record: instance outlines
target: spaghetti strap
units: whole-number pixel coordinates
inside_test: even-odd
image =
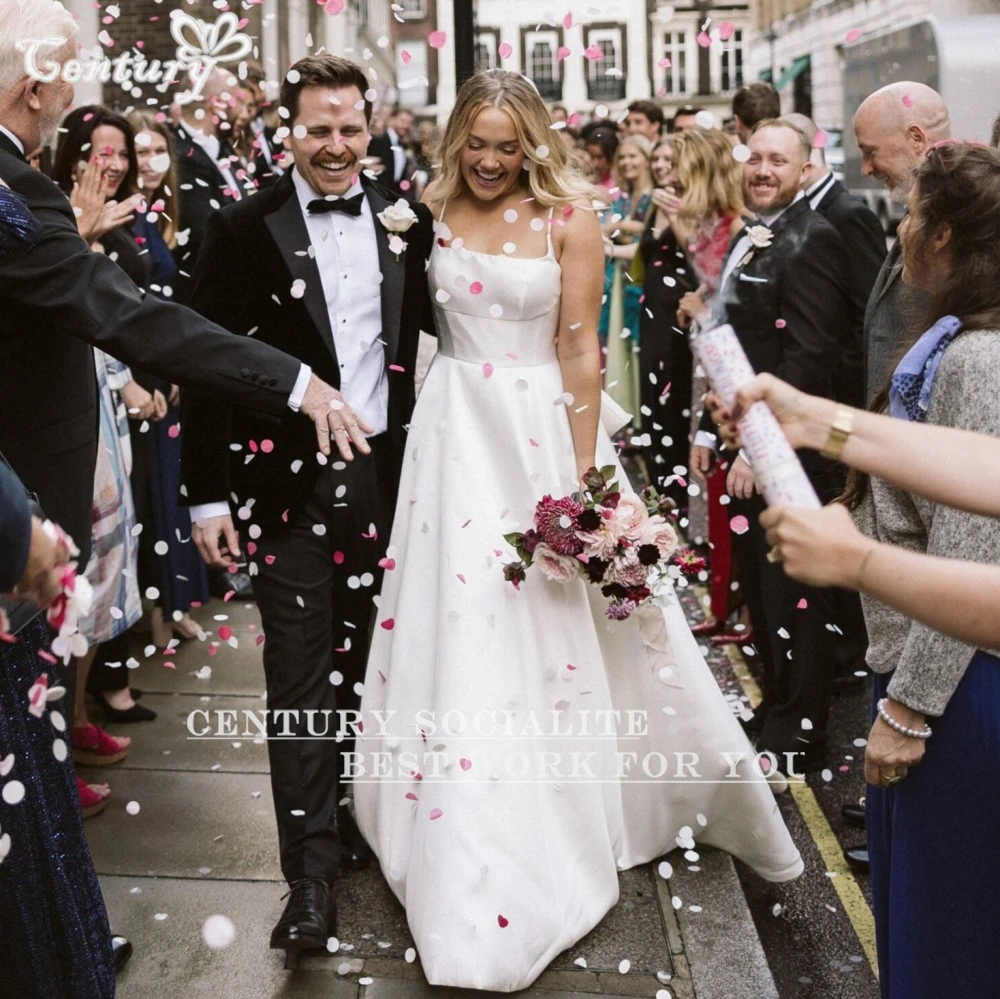
[[[552,229],[554,206],[551,206],[549,212],[547,222],[547,256],[554,258],[555,256],[552,235]]]
[[[447,205],[447,199],[442,204],[440,214],[437,221],[440,223],[443,223],[445,212]]]

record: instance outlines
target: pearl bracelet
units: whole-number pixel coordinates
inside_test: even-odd
[[[905,736],[920,739],[927,739],[932,735],[932,731],[929,725],[925,725],[924,730],[919,730],[907,727],[896,720],[889,714],[886,707],[887,699],[882,697],[877,703],[877,711],[880,718],[891,728],[897,732]]]

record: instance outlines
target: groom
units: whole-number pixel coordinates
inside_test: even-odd
[[[353,748],[353,734],[337,739],[337,711],[359,707],[374,597],[378,593],[380,540],[389,537],[413,395],[419,329],[434,331],[425,270],[433,239],[431,215],[423,205],[397,209],[383,191],[360,175],[369,140],[369,84],[360,66],[329,54],[300,59],[283,83],[279,103],[289,111],[286,145],[296,164],[273,187],[211,215],[194,277],[192,307],[232,331],[281,346],[339,390],[348,432],[336,433],[330,462],[317,455],[313,425],[292,415],[278,421],[193,394],[183,403],[183,476],[197,544],[206,562],[229,565],[246,553],[266,638],[263,650],[269,717],[269,758],[283,873],[291,888],[288,904],[271,937],[271,947],[295,950],[323,947],[334,932],[336,910],[330,887],[339,867],[366,867],[371,855],[345,805],[339,804],[342,759]],[[231,511],[241,523],[238,538]]]

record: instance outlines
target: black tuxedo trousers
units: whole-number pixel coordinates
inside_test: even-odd
[[[309,876],[332,882],[343,850],[337,827],[337,809],[347,757],[354,747],[353,729],[345,728],[346,736],[338,741],[339,711],[357,710],[361,699],[354,687],[363,683],[374,605],[382,577],[378,563],[391,527],[394,495],[386,434],[370,439],[371,455],[356,453],[352,462],[334,461],[319,471],[313,491],[286,531],[262,534],[251,557],[254,594],[266,626],[263,656],[267,695],[270,774],[278,829],[282,873],[289,883]],[[287,710],[298,715],[274,715]]]

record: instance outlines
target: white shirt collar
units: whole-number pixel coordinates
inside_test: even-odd
[[[292,171],[292,179],[300,205],[304,213],[311,201],[325,197],[316,192],[295,166]],[[344,195],[340,196],[345,199],[364,192],[359,178]]]
[[[221,143],[217,136],[205,133],[181,119],[179,125],[195,143],[202,147],[214,161],[218,161],[221,153]]]
[[[810,201],[810,205],[813,210],[816,210],[819,203],[825,196],[828,191],[837,180],[831,170],[821,179],[806,189],[805,195]]]
[[[26,155],[26,151],[22,142],[14,133],[4,126],[0,124],[0,131],[10,139],[14,143],[21,153],[22,155]]]

